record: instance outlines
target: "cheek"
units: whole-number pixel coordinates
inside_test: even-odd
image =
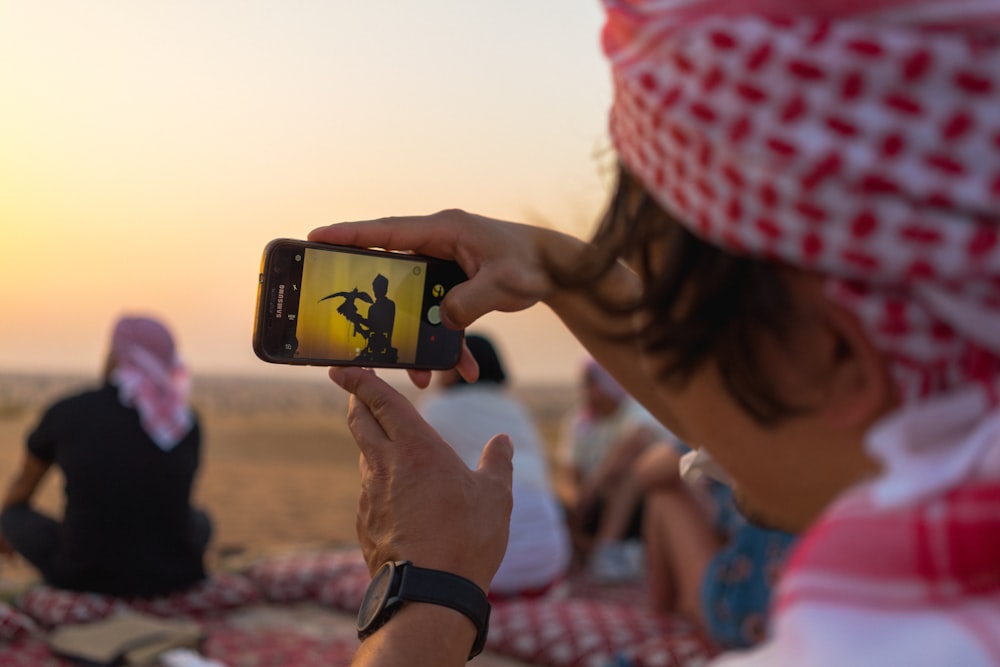
[[[777,526],[793,532],[807,525],[832,497],[825,460],[816,456],[824,448],[817,441],[817,426],[809,422],[784,422],[766,430],[745,413],[725,389],[720,376],[713,369],[699,370],[682,388],[658,383],[659,410],[652,410],[679,438],[692,447],[703,448],[731,479],[734,491],[744,502],[744,508],[756,517],[763,518],[766,525]]]
[[[721,396],[714,392],[703,391],[698,380],[694,378],[684,389],[672,389],[664,391],[664,395],[684,433],[685,441],[691,446],[707,449],[713,457],[720,461],[742,459],[744,454],[753,448],[755,437],[752,426],[746,424],[725,396]]]
[[[647,356],[643,358],[643,370],[653,379],[658,391],[661,409],[653,411],[663,424],[687,445],[697,448],[704,448],[746,494],[755,498],[772,494],[781,487],[782,481],[772,465],[774,432],[765,431],[741,409],[725,388],[715,368],[709,365],[698,370],[683,385],[658,381],[658,359]]]
[[[728,395],[714,379],[715,373],[710,369],[705,368],[697,370],[685,383],[657,381],[656,385],[663,403],[680,431],[677,435],[690,445],[698,447],[712,447],[717,440],[729,440],[729,432],[735,429],[735,425],[731,423]],[[646,360],[645,371],[655,378],[657,366],[652,360]]]
[[[683,388],[661,389],[661,395],[677,425],[676,434],[688,445],[706,450],[715,462],[727,472],[741,491],[752,499],[770,495],[783,483],[773,464],[775,434],[770,430],[766,431],[744,413],[718,382],[709,374],[699,371]]]

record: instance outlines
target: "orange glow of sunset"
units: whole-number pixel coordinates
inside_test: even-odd
[[[317,0],[279,4],[255,0],[221,2],[124,0],[89,3],[55,1],[0,3],[0,225],[4,234],[0,249],[0,371],[98,372],[113,318],[124,312],[152,312],[170,322],[195,373],[323,373],[316,369],[266,367],[251,351],[250,334],[261,250],[272,237],[302,238],[315,226],[341,220],[423,213],[455,206],[495,217],[549,225],[586,237],[608,194],[610,158],[605,128],[611,89],[599,45],[601,10],[597,2],[511,0],[504,3],[421,2],[330,3]],[[541,306],[530,313],[488,316],[482,325],[499,338],[518,378],[566,380],[574,374],[583,352]]]

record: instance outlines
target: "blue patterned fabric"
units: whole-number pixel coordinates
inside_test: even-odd
[[[789,533],[759,527],[747,521],[736,509],[731,490],[723,484],[713,483],[712,494],[717,503],[716,527],[729,536],[727,544],[711,561],[702,584],[702,603],[707,632],[713,641],[725,648],[740,648],[752,646],[764,638],[772,591],[795,538]]]

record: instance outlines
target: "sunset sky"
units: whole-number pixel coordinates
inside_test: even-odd
[[[495,217],[545,224],[586,237],[605,200],[611,177],[605,124],[611,89],[599,46],[601,12],[597,0],[508,0],[502,3],[473,0],[380,1],[296,0],[282,3],[259,0],[103,0],[99,2],[0,0],[0,308],[0,371],[97,371],[112,321],[121,312],[158,313],[171,324],[195,373],[322,375],[319,369],[265,367],[251,352],[250,332],[261,250],[274,237],[303,237],[311,228],[331,222],[459,207]],[[527,314],[489,316],[480,328],[498,336],[519,380],[569,379],[583,354],[543,306]]]

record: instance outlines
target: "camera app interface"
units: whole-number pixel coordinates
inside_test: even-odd
[[[302,259],[302,274],[296,326],[297,349],[293,356],[303,358],[324,358],[388,364],[408,364],[416,361],[420,328],[421,312],[427,268],[423,261],[326,251],[306,248]]]

